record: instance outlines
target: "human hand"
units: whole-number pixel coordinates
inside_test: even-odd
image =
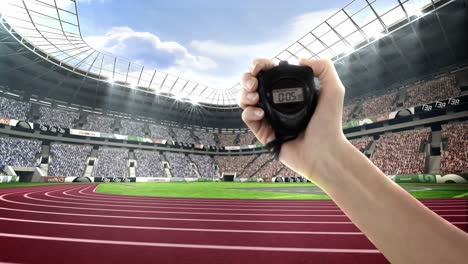
[[[319,177],[326,176],[321,174],[320,166],[325,159],[329,158],[337,151],[339,151],[341,145],[347,141],[342,131],[342,114],[345,90],[331,61],[324,59],[315,60],[313,59],[307,60],[303,59],[298,62],[301,65],[310,67],[320,82],[320,93],[316,109],[305,131],[299,135],[296,139],[285,143],[282,146],[279,158],[285,165],[310,180],[317,180]],[[269,69],[275,66],[269,59],[257,59],[253,61],[251,71],[243,74],[241,82],[242,88],[239,100],[239,105],[244,110],[242,114],[242,119],[262,144],[268,143],[275,139],[275,134],[270,125],[264,117],[264,111],[257,106],[259,100],[257,75],[260,71]]]

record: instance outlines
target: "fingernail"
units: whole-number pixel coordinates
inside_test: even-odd
[[[253,64],[251,68],[251,73],[254,73],[256,69],[256,67],[259,65],[257,64]]]
[[[255,111],[255,115],[259,117],[263,116],[264,112],[262,109],[259,109]]]
[[[247,94],[247,99],[250,101],[254,101],[256,99],[257,95],[256,93],[251,93]]]
[[[253,79],[248,79],[246,82],[246,87],[248,90],[252,90],[255,82],[254,81]]]

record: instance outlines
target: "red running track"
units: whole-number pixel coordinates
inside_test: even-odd
[[[384,257],[352,223],[332,201],[266,200],[195,199],[124,196],[95,193],[96,184],[78,185],[74,184],[4,189],[0,189],[0,262],[20,263],[216,263],[389,263]],[[421,201],[432,210],[463,230],[468,231],[468,199],[431,199]]]

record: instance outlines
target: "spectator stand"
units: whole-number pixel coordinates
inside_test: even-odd
[[[82,145],[75,145],[56,143],[52,143],[50,153],[48,175],[53,176],[70,176],[79,177],[83,176],[86,168],[86,162],[92,150],[92,146]]]
[[[0,117],[19,120],[20,121],[26,121],[29,119],[29,115],[31,107],[31,104],[28,102],[22,102],[17,100],[4,97],[0,97]]]
[[[115,119],[111,117],[100,115],[92,114],[88,114],[86,118],[86,121],[82,128],[83,130],[99,132],[106,133],[110,133],[110,134],[114,133]]]
[[[240,177],[244,177],[248,178],[252,176],[258,171],[269,161],[273,159],[272,155],[270,154],[262,154],[258,156],[253,160],[253,161],[246,165],[244,170],[240,173]]]
[[[466,122],[450,124],[442,125],[442,129],[441,134],[443,145],[442,143],[440,162],[440,173],[468,173],[468,121],[464,121]]]
[[[119,178],[124,177],[128,177],[129,173],[128,163],[129,155],[129,150],[122,148],[116,148],[102,147],[98,150],[96,164],[95,163],[92,175],[95,177],[109,177],[113,178],[115,177]]]
[[[134,153],[135,160],[137,160],[135,174],[136,172],[136,177],[167,177],[164,168],[164,164],[161,156],[158,151],[135,150]]]
[[[376,148],[371,158],[374,164],[382,170],[386,175],[405,174],[421,174],[425,172],[425,168],[427,156],[425,149],[429,142],[430,136],[430,128],[423,128],[425,129],[420,129],[382,135],[376,143]]]

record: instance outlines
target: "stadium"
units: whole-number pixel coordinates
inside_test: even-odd
[[[321,186],[291,169],[273,156],[241,119],[243,110],[238,104],[242,83],[229,83],[223,89],[202,80],[195,80],[96,49],[83,35],[79,12],[80,0],[5,0],[0,6],[0,262],[11,263],[253,263],[387,263],[391,262],[360,229]],[[464,232],[468,230],[468,2],[464,0],[355,0],[340,7],[291,43],[283,43],[284,50],[269,56],[275,64],[285,60],[295,64],[298,59],[331,59],[346,90],[342,120],[343,133],[349,141],[393,182],[399,185],[433,212]]]

